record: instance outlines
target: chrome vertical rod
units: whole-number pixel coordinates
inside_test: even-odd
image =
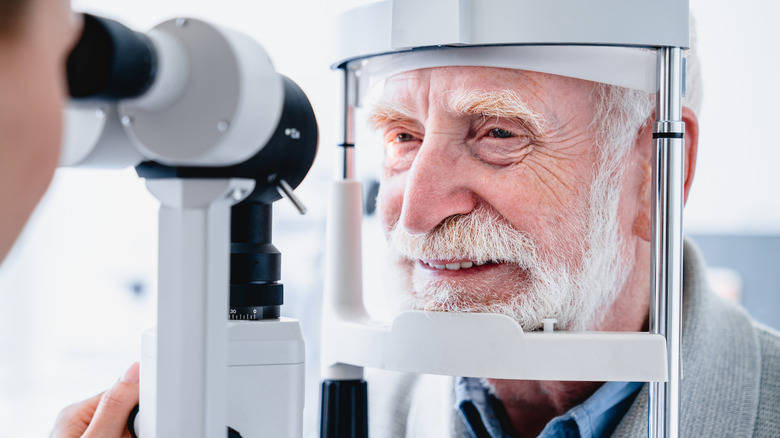
[[[355,180],[355,110],[358,105],[358,73],[347,64],[342,67],[343,73],[343,105],[342,112],[343,142],[339,144],[341,168],[331,191],[326,234],[326,269],[323,303],[323,358],[320,427],[320,438],[339,438],[343,437],[368,438],[368,407],[367,384],[363,378],[363,368],[330,360],[327,355],[329,343],[343,341],[335,338],[333,328],[339,325],[346,314],[365,313],[362,296],[362,243],[361,226],[363,209],[361,184]]]
[[[350,69],[348,64],[342,67],[343,76],[342,127],[342,143],[339,144],[340,150],[340,163],[338,179],[349,180],[354,179],[355,156],[354,158],[355,127],[354,122],[355,114],[355,109],[357,105],[357,79],[356,72]]]
[[[650,438],[679,438],[680,389],[681,365],[680,356],[682,301],[682,228],[684,173],[684,124],[682,120],[682,50],[675,47],[665,47],[658,50],[659,85],[657,94],[656,119],[653,131],[654,144],[653,189],[652,277],[649,322],[650,332],[665,335],[667,343],[668,382],[650,382],[649,401],[649,427],[648,434]]]

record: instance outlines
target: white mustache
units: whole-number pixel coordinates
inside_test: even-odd
[[[491,262],[504,262],[513,263],[525,268],[538,267],[539,263],[536,246],[529,236],[513,227],[506,219],[493,209],[485,206],[479,206],[469,214],[452,216],[447,218],[433,230],[424,234],[409,234],[398,222],[389,233],[389,240],[392,251],[395,255],[413,262],[419,260],[468,260],[479,264]]]

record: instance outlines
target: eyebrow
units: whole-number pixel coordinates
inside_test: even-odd
[[[542,115],[532,109],[515,91],[506,89],[498,91],[464,90],[453,90],[446,92],[443,98],[442,104],[446,112],[455,115],[466,115],[501,118],[517,121],[537,135],[544,133],[549,125],[548,120]],[[382,100],[375,104],[369,114],[369,123],[372,129],[378,129],[390,122],[404,120],[415,120],[415,112],[408,106],[400,102],[388,100]]]
[[[531,108],[521,97],[518,93],[512,90],[507,89],[499,91],[455,90],[445,93],[443,104],[446,111],[458,115],[469,115],[512,120],[517,121],[536,134],[541,134],[545,132],[549,124],[545,117]]]
[[[407,120],[414,120],[414,112],[409,106],[405,105],[400,102],[383,99],[374,105],[368,115],[369,125],[372,129],[376,130],[394,121]]]

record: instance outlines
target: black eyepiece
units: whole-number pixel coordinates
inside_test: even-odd
[[[85,14],[83,34],[67,60],[67,77],[70,96],[74,98],[87,98],[107,100],[115,100],[140,96],[152,85],[156,70],[156,54],[151,41],[144,35],[134,31],[113,20]]]

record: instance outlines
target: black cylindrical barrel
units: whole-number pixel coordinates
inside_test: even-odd
[[[144,35],[134,31],[115,21],[85,13],[82,35],[67,59],[67,78],[70,96],[74,98],[88,98],[112,100],[141,96],[153,83],[157,68],[157,58],[153,43]]]
[[[363,380],[325,380],[322,384],[322,388],[320,438],[368,438],[368,424],[367,417],[368,413],[367,390],[367,383]]]
[[[235,320],[256,320],[280,317],[280,307],[283,303],[283,286],[279,281],[281,277],[281,252],[271,243],[272,235],[272,204],[246,200],[232,207],[231,214],[230,299],[229,318]]]

